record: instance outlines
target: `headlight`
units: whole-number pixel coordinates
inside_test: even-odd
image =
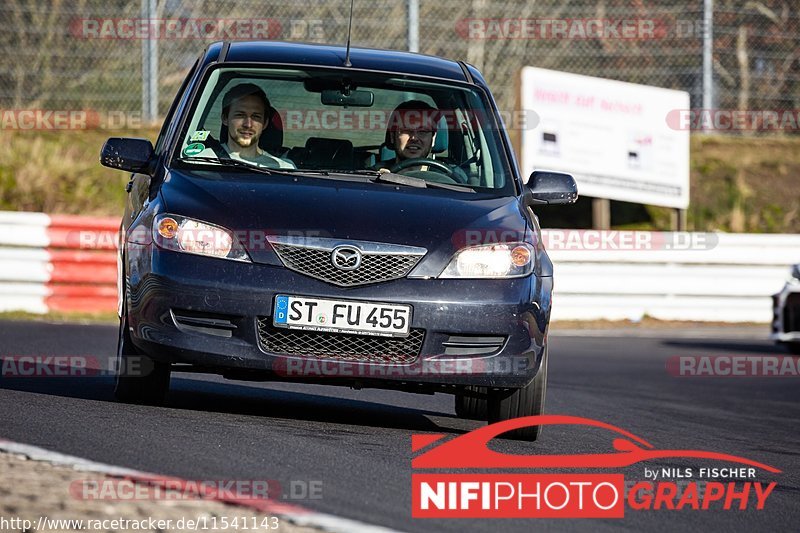
[[[153,225],[153,237],[158,246],[167,249],[200,255],[250,262],[250,259],[246,252],[231,231],[218,226],[190,218],[166,214],[162,214],[155,217]]]
[[[534,264],[534,251],[532,246],[526,243],[516,242],[518,243],[505,243],[477,246],[465,248],[456,253],[439,278],[507,278],[522,277],[528,275],[532,272]]]

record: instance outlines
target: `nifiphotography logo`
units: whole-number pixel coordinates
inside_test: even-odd
[[[613,425],[587,418],[559,415],[543,415],[518,418],[489,425],[448,440],[444,434],[412,435],[412,452],[418,453],[412,460],[413,470],[447,470],[448,473],[412,473],[412,517],[417,518],[624,518],[625,510],[708,511],[763,510],[777,482],[756,481],[756,475],[780,474],[777,468],[742,457],[704,450],[661,450],[641,438]],[[608,430],[614,452],[605,454],[517,455],[501,453],[488,448],[489,441],[506,432],[525,426],[567,425]],[[685,459],[700,460],[703,466],[643,468],[642,479],[626,481],[623,473],[573,473],[574,469],[611,470],[663,459]],[[569,473],[540,473],[523,471],[539,469],[568,469]],[[454,470],[480,470],[481,473],[449,473]]]

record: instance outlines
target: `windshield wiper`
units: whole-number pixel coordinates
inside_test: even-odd
[[[185,162],[190,162],[194,161],[204,163],[211,163],[223,166],[231,166],[255,171],[270,175],[303,175],[327,177],[331,177],[337,175],[357,175],[376,176],[381,174],[377,171],[365,169],[363,170],[336,170],[297,168],[281,168],[277,169],[266,167],[255,166],[242,161],[231,158],[195,157],[189,158],[179,158],[178,161]]]
[[[260,167],[232,158],[222,158],[199,156],[188,158],[178,158],[177,161],[184,162],[194,162],[215,164],[219,166],[228,166],[250,170],[263,173],[269,175],[307,175],[329,177],[332,175],[361,175],[376,176],[380,172],[371,170],[336,170],[316,169],[294,168],[278,168]]]
[[[375,176],[380,174],[377,170],[363,169],[354,170],[348,169],[314,169],[298,168],[296,169],[280,169],[283,171],[300,174],[310,174],[327,176],[334,175],[352,175]]]
[[[465,185],[453,184],[438,182],[430,181],[426,181],[427,187],[430,188],[437,188],[451,190],[461,192],[475,193],[476,191],[471,187]]]
[[[426,180],[414,177],[391,173],[378,173],[371,182],[379,182],[390,183],[418,188],[438,188],[457,191],[474,193],[476,191],[470,187],[456,184],[451,184]]]
[[[343,174],[361,175],[368,176],[378,176],[382,173],[376,170],[366,169],[359,169],[355,170],[337,170],[332,172]]]
[[[206,164],[209,163],[219,166],[240,168],[269,175],[287,175],[286,169],[275,169],[257,166],[231,158],[200,157],[185,158],[177,158],[178,161],[186,163],[197,162]]]
[[[427,188],[426,181],[422,179],[393,173],[378,173],[371,182],[380,182],[389,183],[408,186],[418,188]]]
[[[420,188],[436,188],[473,193],[477,191],[468,186],[430,181],[419,178],[398,174],[381,172],[369,169],[349,170],[298,169],[288,168],[275,169],[255,166],[232,158],[197,157],[179,158],[176,161],[185,162],[209,163],[225,167],[235,167],[270,175],[312,175],[329,177],[333,175],[356,175],[372,177],[371,182],[381,182]]]

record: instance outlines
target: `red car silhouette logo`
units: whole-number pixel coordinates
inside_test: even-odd
[[[734,455],[700,450],[659,450],[643,439],[618,427],[598,421],[581,417],[558,415],[540,415],[518,418],[485,426],[437,445],[412,459],[412,467],[421,469],[512,468],[614,468],[625,467],[645,461],[668,458],[687,458],[708,459],[743,464],[777,474],[782,471],[771,466]],[[500,434],[523,427],[545,425],[574,425],[604,428],[617,434],[612,443],[615,453],[550,455],[513,455],[496,452],[487,447],[488,442]],[[418,451],[445,438],[445,434],[412,435],[412,451]]]

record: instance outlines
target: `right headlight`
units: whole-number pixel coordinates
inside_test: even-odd
[[[523,277],[529,275],[533,270],[535,258],[535,251],[530,244],[522,242],[511,242],[467,247],[457,252],[439,277],[444,278],[489,278],[497,279]]]
[[[167,214],[156,215],[153,225],[153,238],[160,247],[181,252],[240,261],[250,262],[249,256],[232,232],[225,228],[191,218]]]

